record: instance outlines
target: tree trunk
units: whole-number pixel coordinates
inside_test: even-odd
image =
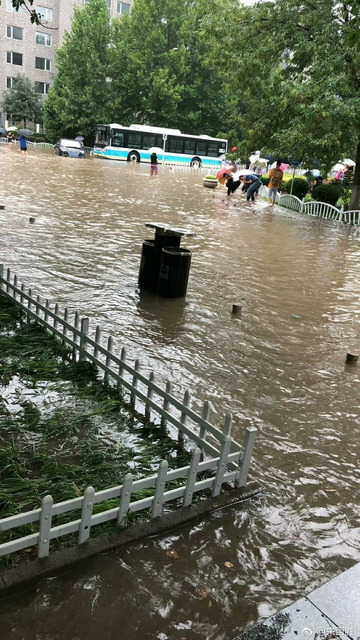
[[[357,147],[356,162],[355,171],[354,173],[353,184],[349,206],[349,210],[358,210],[360,207],[360,139]]]

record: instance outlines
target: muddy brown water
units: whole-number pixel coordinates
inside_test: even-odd
[[[135,639],[141,638],[229,640],[262,616],[267,616],[360,559],[359,459],[359,369],[344,366],[347,348],[360,346],[360,240],[357,230],[279,209],[270,210],[263,201],[247,206],[238,193],[229,203],[223,191],[204,189],[198,171],[160,169],[159,179],[150,181],[148,166],[93,160],[77,161],[31,150],[26,160],[3,146],[0,150],[1,185],[0,196],[7,208],[0,212],[0,258],[35,292],[85,314],[113,335],[117,344],[127,346],[130,359],[140,358],[145,372],[155,368],[158,380],[172,379],[179,394],[190,388],[195,404],[210,399],[214,408],[214,420],[221,424],[226,410],[234,412],[233,436],[241,440],[244,426],[255,425],[258,431],[251,476],[265,488],[265,497],[245,507],[216,512],[198,524],[100,558],[62,577],[48,579],[24,595],[0,604],[1,636],[18,640]],[[193,251],[188,293],[184,301],[159,299],[138,291],[137,280],[142,240],[151,236],[143,224],[156,221],[169,223],[196,231],[196,236],[182,243]],[[242,319],[231,316],[232,303],[243,304]],[[171,559],[165,555],[168,548],[176,549],[179,558]],[[36,216],[36,223],[29,226],[28,217]]]

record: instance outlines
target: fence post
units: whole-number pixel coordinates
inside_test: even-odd
[[[145,416],[146,420],[150,421],[151,415],[151,409],[148,403],[146,403],[145,406]],[[153,390],[150,385],[149,387],[148,385],[147,398],[149,400],[151,400],[153,394]],[[149,382],[151,383],[154,381],[155,375],[153,371],[151,371],[149,377]]]
[[[13,284],[14,284],[14,289],[16,286],[17,289],[17,275],[14,275]],[[15,288],[13,291],[13,297],[16,302],[17,300],[17,294],[15,290]],[[39,299],[39,296],[38,297]]]
[[[124,478],[122,487],[121,491],[119,509],[117,521],[117,525],[122,525],[124,517],[128,512],[130,503],[132,488],[133,480],[133,476],[131,473],[127,473]]]
[[[111,355],[113,348],[113,337],[109,335],[107,343],[107,351],[108,353],[106,357],[105,365],[110,368],[111,362],[112,362]],[[105,370],[104,378],[104,382],[107,383],[109,379],[109,375]]]
[[[232,427],[232,414],[231,412],[227,412],[225,418],[224,424],[224,428],[223,432],[225,436],[230,436]]]
[[[153,499],[151,513],[151,518],[159,517],[161,514],[163,499],[163,495],[165,488],[167,474],[168,468],[168,462],[164,459],[159,465],[155,488],[155,493]]]
[[[120,364],[118,370],[118,374],[119,378],[117,384],[117,390],[121,390],[122,385],[121,378],[123,378],[124,374],[124,368],[122,364]],[[122,347],[121,351],[120,356],[121,363],[125,363],[126,359],[126,351],[125,347]]]
[[[52,520],[53,500],[52,496],[48,495],[43,498],[41,507],[40,520],[37,558],[47,557],[49,554],[50,536]]]
[[[209,401],[205,401],[203,405],[202,416],[203,419],[207,421],[209,420],[210,412],[211,407]],[[207,432],[205,427],[201,425],[200,430],[200,434],[199,432],[200,438],[204,441],[206,441],[207,437]],[[201,455],[201,460],[203,460],[203,450],[202,448]]]
[[[49,309],[50,304],[48,299],[46,299],[45,304],[46,309],[44,315],[44,320],[47,324],[48,320],[48,314],[47,310]],[[22,303],[22,300],[21,301]]]
[[[0,267],[0,292],[3,288],[3,284],[4,272],[4,266],[1,262]]]
[[[165,390],[166,394],[171,395],[172,393],[172,385],[170,381],[167,381]],[[170,402],[167,398],[164,398],[163,405],[163,409],[164,411],[168,411],[169,406]],[[166,428],[167,420],[165,416],[164,415],[161,419],[161,428],[164,429]]]
[[[6,277],[6,292],[9,293],[10,273],[10,268],[7,268]]]
[[[77,331],[79,327],[79,313],[77,310],[74,315],[74,322],[73,337],[74,345],[72,354],[72,358],[75,363],[76,360],[77,352],[78,338]]]
[[[184,394],[183,404],[187,409],[190,405],[191,401],[191,396],[190,391],[186,390]],[[184,433],[182,432],[180,428],[179,427],[178,438],[178,442],[179,448],[184,449]],[[180,419],[181,424],[185,426],[187,418],[187,413],[184,411],[182,411]]]
[[[134,388],[134,392],[132,389],[130,396],[130,403],[134,409],[135,405],[136,396],[135,389],[136,389],[138,384],[138,380],[137,373],[139,372],[140,368],[140,364],[138,359],[136,359],[134,367],[134,372],[132,380],[132,385]]]
[[[69,308],[65,307],[64,312],[64,319],[63,332],[63,336],[64,338],[63,343],[66,344],[65,338],[67,335],[67,328],[65,325],[65,323],[68,323],[68,316],[69,314],[68,309]]]
[[[96,327],[95,336],[95,340],[94,340],[96,344],[94,347],[94,353],[93,351],[94,358],[98,358],[98,346],[96,345],[100,345],[101,335],[101,330],[98,324]]]
[[[90,535],[92,511],[93,512],[95,489],[90,486],[86,488],[84,493],[82,507],[81,520],[79,530],[78,545],[83,543],[88,539]]]
[[[86,360],[86,357],[84,353],[86,349],[87,337],[89,326],[89,318],[82,318],[81,323],[81,329],[79,348],[79,361],[81,361]]]
[[[196,483],[197,473],[201,455],[201,449],[197,447],[193,450],[189,468],[186,487],[184,494],[183,503],[182,507],[186,507],[191,505],[193,496],[195,483]]]
[[[221,447],[220,455],[216,475],[214,481],[212,495],[214,497],[220,494],[221,489],[226,468],[228,458],[232,441],[230,436],[226,435]]]
[[[246,485],[248,473],[251,461],[252,454],[257,430],[255,427],[246,427],[245,434],[242,447],[243,453],[242,457],[241,466],[238,472],[235,480],[235,484],[236,488],[240,488]]]

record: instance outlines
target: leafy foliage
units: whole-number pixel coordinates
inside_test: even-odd
[[[236,99],[229,86],[227,66],[221,63],[223,37],[227,29],[228,16],[239,9],[235,0],[224,0],[221,4],[215,0],[199,0],[195,3],[184,0],[135,0],[131,14],[114,23],[111,53],[111,118],[129,124],[133,121],[179,128],[194,133],[218,134],[225,116],[228,126],[234,118]]]
[[[312,195],[315,200],[327,203],[331,205],[335,206],[337,202],[341,196],[343,190],[341,186],[333,183],[329,184],[322,184],[314,187],[312,191]]]
[[[292,190],[292,194],[302,200],[309,191],[309,185],[307,181],[303,178],[296,177],[290,180],[285,183],[285,191],[290,194]]]
[[[39,96],[36,92],[34,86],[26,76],[18,75],[13,83],[13,87],[9,89],[4,93],[1,105],[3,109],[7,114],[12,115],[15,120],[24,122],[25,128],[28,120],[35,123],[42,122],[43,106]]]
[[[72,24],[72,29],[70,33],[65,33],[64,44],[57,52],[56,61],[58,68],[58,72],[53,85],[50,89],[45,109],[45,126],[48,138],[54,142],[60,137],[68,137],[72,138],[80,134],[87,140],[92,139],[96,124],[107,120],[106,107],[108,95],[108,84],[106,80],[108,75],[110,27],[108,10],[105,0],[93,0],[82,8],[75,8]]]
[[[243,9],[234,27],[238,33],[239,68],[241,72],[234,75],[234,92],[243,77],[247,80],[241,84],[245,107],[239,118],[238,128],[232,133],[242,140],[243,151],[247,153],[255,148],[261,148],[263,154],[268,152],[279,153],[309,160],[317,156],[327,169],[343,157],[358,154],[358,171],[353,184],[360,184],[360,52],[348,39],[348,28],[352,18],[352,3],[339,3],[334,0],[324,0],[316,3],[300,0],[284,0],[276,3],[262,2]],[[255,53],[249,57],[249,52],[253,46],[255,32],[259,35]]]

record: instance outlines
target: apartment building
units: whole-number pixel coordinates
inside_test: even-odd
[[[55,57],[56,48],[62,45],[65,32],[70,30],[72,17],[75,6],[80,6],[92,0],[39,0],[39,4],[33,7],[41,17],[41,25],[32,24],[28,13],[25,8],[17,11],[13,8],[11,0],[2,0],[0,7],[0,101],[5,90],[11,88],[17,75],[22,74],[35,84],[36,91],[45,98],[56,74]],[[130,12],[132,0],[121,1],[115,0],[107,0],[110,17],[118,17]],[[0,122],[3,126],[7,114],[1,113]]]

